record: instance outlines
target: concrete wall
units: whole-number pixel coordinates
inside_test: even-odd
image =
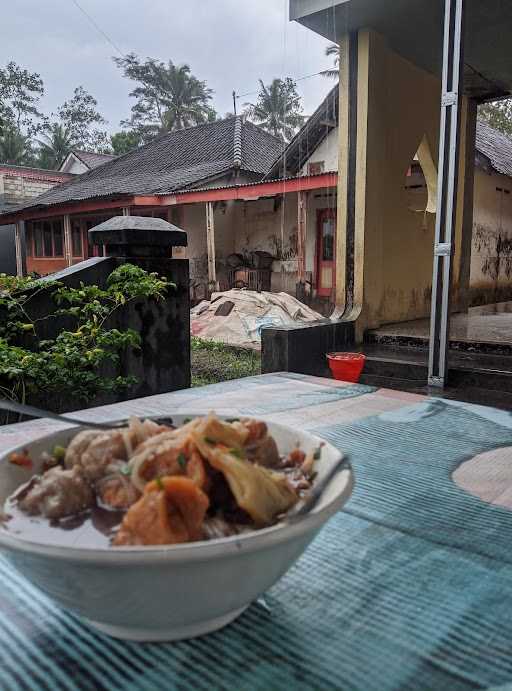
[[[301,175],[307,175],[309,171],[309,163],[323,163],[323,172],[338,171],[338,128],[334,128],[329,133],[325,139],[320,144],[316,150],[312,151],[311,155],[308,160],[301,169]]]
[[[471,262],[470,297],[472,305],[479,305],[512,298],[512,180],[505,176],[477,168],[475,176],[475,196]]]
[[[428,316],[430,305],[433,243],[434,239],[434,216],[420,214],[410,208],[410,196],[405,187],[405,176],[424,136],[428,141],[433,158],[437,160],[439,125],[440,82],[393,52],[378,34],[363,30],[359,35],[358,58],[358,125],[357,138],[355,298],[361,312],[358,327],[359,335],[366,327],[376,327],[383,323]]]

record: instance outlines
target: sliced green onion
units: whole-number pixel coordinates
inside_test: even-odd
[[[230,450],[229,448],[229,453],[234,456],[240,459],[245,459],[245,455],[244,453],[241,449],[235,448],[231,448]]]
[[[205,436],[204,439],[205,442],[211,445],[216,445],[217,443],[218,442],[214,439],[210,437]]]
[[[164,490],[164,486],[161,477],[157,477],[156,479],[155,477],[156,486],[157,484],[158,489],[163,490]]]
[[[60,462],[64,461],[65,456],[66,452],[66,448],[58,445],[54,447],[52,455],[55,460],[60,463]]]
[[[315,451],[313,455],[313,460],[319,460],[321,456],[321,451],[322,447],[320,445]]]
[[[179,452],[177,459],[179,465],[182,470],[185,470],[187,465],[187,459],[183,452]]]
[[[128,476],[128,477],[131,476],[132,470],[132,469],[127,463],[126,465],[120,468],[119,472],[123,475]]]

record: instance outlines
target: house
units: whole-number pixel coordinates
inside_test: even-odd
[[[84,151],[77,149],[72,149],[66,157],[59,168],[59,172],[74,174],[81,174],[94,169],[109,161],[113,160],[116,156],[112,154],[108,154]]]
[[[0,163],[0,214],[5,213],[25,203],[58,185],[68,180],[72,177],[64,172],[51,171],[32,167],[20,166]],[[0,273],[16,273],[16,254],[15,231],[14,224],[2,228],[0,235]]]
[[[216,287],[227,288],[237,284],[293,293],[327,315],[334,309],[336,288],[336,254],[339,93],[336,85],[286,148],[274,138],[241,117],[233,118],[166,134],[138,150],[109,161],[19,208],[16,218],[24,217],[28,269],[44,274],[91,256],[86,230],[116,213],[161,216],[187,230],[189,238],[188,254],[192,283],[199,298]],[[512,140],[479,122],[476,155],[474,229],[468,304],[482,304],[511,294],[511,269],[512,207],[508,204],[512,183]],[[410,155],[410,161],[403,171],[400,205],[394,212],[407,230],[408,242],[432,247],[437,196],[436,151],[431,151],[428,138],[423,136]],[[418,318],[428,315],[430,294],[428,285],[411,296],[390,291],[381,301],[381,323]],[[270,267],[232,269],[233,255],[238,255],[247,266],[260,252],[270,256]],[[65,230],[68,230],[70,251],[65,252]]]
[[[122,213],[150,214],[167,218],[189,230],[189,250],[192,261],[192,275],[201,275],[201,268],[207,265],[207,246],[205,228],[205,209],[196,204],[185,211],[174,197],[192,188],[224,187],[230,185],[250,185],[261,180],[283,148],[280,141],[240,116],[165,134],[137,150],[116,158],[72,179],[63,185],[19,206],[16,210],[3,216],[3,222],[24,221],[23,232],[26,238],[28,271],[48,273],[91,256],[92,248],[88,247],[87,229],[109,217]],[[229,249],[230,240],[219,213],[217,241],[220,256],[224,256]]]

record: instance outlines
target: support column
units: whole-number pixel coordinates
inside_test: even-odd
[[[24,221],[18,221],[15,226],[15,240],[16,262],[16,268],[17,276],[21,277],[27,274],[26,259],[26,250],[25,229],[25,225]]]
[[[208,274],[209,290],[214,291],[219,289],[216,274],[216,261],[215,238],[214,213],[213,202],[206,202],[206,230],[207,246],[208,268]]]
[[[298,283],[303,287],[305,283],[306,267],[305,257],[307,218],[307,192],[299,191],[298,194],[298,211],[297,234],[297,256],[298,264],[297,268],[298,278]]]
[[[63,219],[64,235],[64,252],[66,263],[68,267],[72,265],[72,244],[71,223],[69,215],[64,215]]]
[[[125,216],[130,216],[130,208],[128,207],[123,207],[122,210],[122,215]]]
[[[475,100],[467,98],[466,102],[465,115],[465,128],[464,157],[459,166],[459,170],[464,179],[462,202],[462,214],[460,252],[460,257],[455,252],[455,262],[458,258],[459,269],[458,282],[457,309],[463,312],[467,312],[470,305],[470,279],[474,205],[474,182],[477,114],[477,104]]]
[[[460,132],[460,117],[463,81],[464,0],[445,0],[445,11],[440,136],[439,149],[438,205],[436,218],[430,330],[429,365],[428,379],[429,385],[441,388],[445,386],[447,373],[447,356],[449,337],[450,296],[457,199]]]

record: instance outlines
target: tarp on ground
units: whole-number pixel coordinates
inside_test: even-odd
[[[233,289],[228,291],[213,293],[210,301],[203,301],[191,309],[191,334],[200,338],[237,346],[257,348],[261,347],[261,332],[264,327],[295,325],[302,323],[309,323],[326,319],[323,316],[287,293],[275,293]]]

